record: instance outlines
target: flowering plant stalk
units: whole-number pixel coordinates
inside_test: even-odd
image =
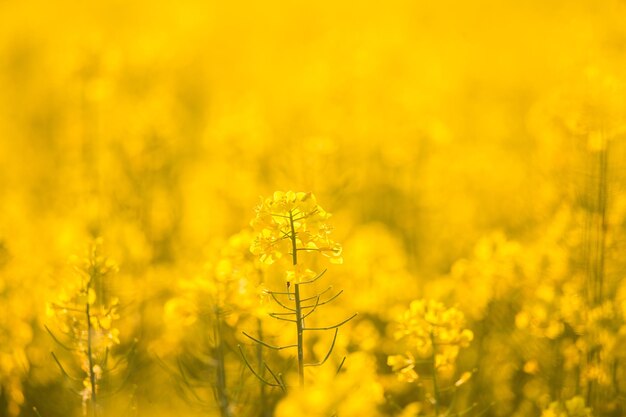
[[[323,300],[322,296],[330,291],[332,286],[311,296],[303,296],[302,287],[314,283],[324,275],[326,271],[314,272],[314,255],[322,255],[332,263],[339,264],[343,262],[341,246],[330,238],[331,229],[326,220],[331,216],[317,202],[314,195],[310,193],[287,191],[289,192],[275,192],[272,197],[267,198],[256,208],[256,216],[251,224],[257,234],[249,250],[265,264],[282,263],[288,291],[265,291],[284,311],[268,313],[274,319],[294,323],[296,330],[296,344],[274,346],[245,332],[243,334],[256,343],[274,350],[297,349],[297,364],[299,385],[304,386],[304,368],[308,366],[321,366],[328,360],[334,348],[339,328],[356,316],[355,314],[336,324],[322,327],[309,327],[304,321],[320,307],[331,302],[339,296],[340,292]],[[304,334],[308,331],[334,331],[334,335],[329,350],[323,359],[314,363],[304,363]],[[278,387],[285,391],[286,386],[281,374],[274,373],[265,362],[262,369],[266,369],[272,375],[274,382],[266,381],[260,372],[254,370],[246,358],[240,345],[242,356],[246,364],[254,374],[268,385]]]
[[[204,409],[218,409],[221,417],[229,417],[241,414],[244,408],[242,382],[235,377],[235,366],[240,367],[241,363],[238,357],[233,361],[231,355],[235,330],[243,322],[258,324],[258,333],[262,336],[263,330],[259,318],[260,310],[258,306],[258,287],[261,275],[256,258],[249,249],[252,238],[251,231],[247,229],[232,236],[225,242],[219,241],[220,250],[215,252],[204,264],[200,273],[178,280],[179,292],[164,304],[164,322],[169,324],[156,355],[160,365],[177,383],[180,393],[185,400]],[[266,385],[259,383],[262,387],[259,393],[260,409],[267,410]],[[257,356],[262,356],[262,346],[258,345]]]
[[[455,394],[457,389],[471,378],[472,373],[464,372],[452,386],[442,387],[439,375],[448,376],[454,373],[455,362],[461,348],[468,347],[473,337],[473,332],[465,327],[464,313],[455,308],[446,308],[443,304],[433,300],[414,300],[397,323],[397,329],[394,335],[395,339],[406,344],[408,349],[405,354],[390,355],[387,363],[398,376],[399,381],[412,382],[419,381],[420,377],[415,369],[419,367],[429,374],[432,381],[432,397],[430,401],[433,407],[434,415],[439,417],[442,407],[442,397],[444,393],[450,391]],[[449,416],[453,403],[445,414]],[[470,411],[474,406],[462,413],[463,414]]]
[[[56,343],[66,351],[71,352],[80,365],[83,375],[79,377],[73,375],[64,367],[56,354],[51,352],[52,357],[62,373],[69,380],[80,384],[82,388],[75,391],[82,399],[83,415],[87,415],[89,408],[94,417],[100,414],[98,401],[101,383],[105,374],[113,370],[108,365],[111,348],[120,344],[119,330],[113,326],[119,316],[117,311],[119,302],[117,298],[112,298],[106,301],[102,289],[103,280],[117,272],[117,265],[100,254],[101,239],[97,239],[90,245],[87,255],[83,258],[73,258],[74,267],[78,279],[61,293],[58,301],[48,304],[48,312],[56,321],[58,332],[53,332],[47,325],[45,328]]]

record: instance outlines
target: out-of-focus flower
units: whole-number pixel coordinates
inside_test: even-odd
[[[388,357],[387,361],[387,365],[391,367],[393,372],[396,372],[399,380],[407,382],[412,382],[418,379],[418,374],[414,371],[415,363],[415,359],[411,353],[408,352],[404,355],[392,355]]]
[[[67,287],[60,290],[58,301],[50,302],[47,311],[56,324],[51,331],[56,341],[67,340],[83,372],[83,388],[79,391],[83,402],[83,413],[86,414],[87,407],[93,396],[100,388],[100,382],[110,349],[120,344],[119,331],[113,324],[119,319],[118,308],[119,302],[118,298],[98,294],[97,288],[102,288],[118,269],[115,263],[101,254],[102,239],[93,240],[83,257],[72,256],[71,261],[76,273],[76,280],[66,280]],[[59,331],[57,336],[53,330]]]
[[[361,352],[349,355],[346,359],[343,371],[336,375],[336,369],[332,367],[325,367],[317,368],[314,377],[307,386],[291,389],[288,394],[278,405],[275,413],[275,417],[290,417],[294,416],[311,417],[325,417],[333,415],[351,417],[367,416],[376,417],[381,415],[377,408],[384,401],[383,390],[375,374],[376,367],[374,359],[367,354]]]
[[[418,352],[419,357],[427,357],[431,355],[433,347],[441,358],[447,358],[443,362],[453,361],[456,357],[457,347],[467,347],[473,339],[473,332],[465,327],[465,321],[464,314],[456,308],[446,308],[442,303],[432,300],[416,300],[410,303],[410,308],[403,315],[398,323],[397,329],[394,334],[396,340],[404,339]]]
[[[394,335],[395,339],[402,342],[408,350],[405,354],[388,356],[387,363],[396,374],[400,381],[413,382],[418,379],[418,374],[415,370],[417,362],[428,364],[427,372],[451,376],[454,370],[456,359],[461,348],[467,347],[473,339],[473,332],[465,327],[465,321],[464,314],[456,308],[446,308],[442,303],[432,300],[414,300],[407,311],[399,319]],[[471,373],[466,372],[453,384],[457,387],[461,386],[471,377]],[[435,382],[437,375],[430,375]],[[420,360],[416,361],[413,351]],[[434,386],[435,393],[440,388]]]
[[[594,417],[591,408],[587,407],[583,398],[579,396],[576,396],[564,402],[551,402],[548,407],[542,411],[541,417]]]

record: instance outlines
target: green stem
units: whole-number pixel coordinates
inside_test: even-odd
[[[90,308],[89,300],[87,300],[85,311],[86,312],[87,326],[87,346],[88,366],[89,376],[91,387],[91,399],[93,414],[94,417],[97,417],[96,376],[94,372],[94,363],[92,349],[92,330]],[[87,294],[89,294],[90,287],[91,281],[87,286]]]
[[[595,250],[589,262],[593,263],[591,269],[592,273],[590,289],[591,297],[591,308],[601,305],[604,300],[605,284],[605,268],[606,242],[608,226],[607,216],[608,184],[608,148],[604,148],[598,153],[597,168],[597,187],[593,212],[589,215],[594,223],[595,232],[592,236],[594,240]],[[601,396],[605,391],[595,380],[589,380],[587,384],[587,404],[596,410],[601,402]],[[591,349],[587,356],[588,365],[599,365],[603,348],[595,337],[591,334],[587,336],[587,341]]]
[[[267,404],[266,384],[260,381],[260,414],[261,417],[269,417],[269,410]],[[264,368],[263,349],[263,345],[257,343],[257,361],[259,372],[263,378],[265,370]],[[261,319],[257,317],[257,323],[259,339],[263,340],[263,328]]]
[[[217,366],[216,372],[217,382],[216,387],[218,398],[221,417],[230,417],[229,406],[229,402],[227,394],[224,350],[221,324],[221,320],[219,308],[215,308],[215,314],[214,337],[216,346]]]
[[[290,228],[290,237],[289,235],[292,245],[292,263],[294,266],[297,265],[297,251],[296,236],[292,210],[289,212]]]
[[[298,355],[298,368],[299,380],[300,386],[304,386],[304,370],[303,347],[303,323],[301,305],[299,284],[295,284],[295,294],[296,316],[297,335]]]
[[[295,307],[297,334],[298,365],[299,385],[304,387],[304,363],[303,340],[303,318],[300,293],[300,284],[294,283],[294,289]],[[292,245],[292,263],[294,267],[297,265],[297,249],[295,229],[292,210],[289,212],[290,228],[290,237]]]
[[[598,227],[599,231],[598,246],[598,252],[597,270],[596,274],[597,278],[597,298],[596,302],[599,306],[603,300],[604,278],[604,271],[606,242],[607,220],[607,149],[604,149],[599,156],[599,172],[598,201],[598,206],[600,214],[600,218]]]
[[[439,416],[439,411],[440,395],[437,377],[436,354],[436,347],[434,333],[431,329],[430,336],[432,348],[432,354],[431,358],[432,366],[433,388],[435,404],[434,402],[435,416]]]

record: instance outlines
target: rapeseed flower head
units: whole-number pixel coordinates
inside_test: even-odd
[[[397,375],[400,380],[411,382],[415,381],[418,377],[414,370],[415,359],[410,352],[415,352],[419,358],[431,358],[434,362],[434,368],[439,371],[452,369],[461,347],[468,347],[474,336],[472,331],[465,328],[465,318],[463,313],[455,308],[446,308],[442,303],[432,300],[415,300],[410,304],[410,308],[403,314],[397,324],[397,328],[394,334],[396,340],[405,342],[410,351],[403,355],[393,355],[388,357],[388,364]]]
[[[96,289],[102,286],[104,280],[118,271],[117,265],[111,260],[99,254],[103,239],[96,239],[90,245],[85,257],[71,257],[71,263],[76,273],[74,281],[70,281],[67,287],[61,290],[57,301],[48,304],[48,315],[55,319],[59,334],[50,331],[55,341],[68,340],[71,345],[75,358],[83,372],[82,387],[79,391],[82,400],[83,414],[87,415],[87,409],[90,401],[95,408],[95,396],[99,392],[103,371],[101,364],[105,364],[111,348],[120,344],[119,330],[113,326],[119,317],[118,310],[119,300],[115,297],[107,297]],[[54,357],[62,372],[66,373],[56,356]]]
[[[153,347],[156,353],[163,357],[180,351],[195,334],[196,326],[205,326],[208,320],[214,320],[218,317],[226,324],[234,326],[246,318],[259,316],[266,312],[260,302],[264,295],[261,290],[262,277],[258,260],[249,250],[252,239],[251,230],[245,229],[224,241],[220,240],[215,242],[219,249],[211,252],[209,259],[191,276],[181,277],[177,282],[177,292],[164,304],[163,313],[164,333]]]
[[[256,215],[251,223],[256,235],[250,247],[250,251],[259,258],[262,263],[270,265],[279,260],[288,260],[292,268],[287,273],[286,279],[290,282],[300,282],[317,275],[312,262],[304,262],[300,255],[307,253],[320,253],[335,265],[343,262],[341,245],[333,241],[330,236],[332,229],[327,220],[332,216],[318,204],[314,195],[309,192],[277,191],[272,196],[265,199],[256,207]]]
[[[429,344],[432,345],[432,339],[435,344],[457,345],[463,347],[467,347],[473,338],[473,332],[468,329],[464,329],[465,323],[465,318],[463,313],[459,310],[455,308],[446,308],[442,303],[432,300],[414,300],[410,305],[410,307],[402,316],[398,324],[398,328],[394,335],[397,341],[406,337],[417,346],[428,348]]]
[[[86,330],[91,329],[91,343],[96,344],[102,349],[110,348],[120,343],[118,330],[113,325],[118,316],[119,299],[115,297],[106,298],[102,295],[98,295],[96,289],[96,281],[101,281],[117,272],[118,268],[114,261],[101,255],[100,250],[102,239],[96,239],[90,246],[87,254],[83,257],[73,256],[70,261],[76,273],[77,279],[69,282],[67,288],[61,289],[57,301],[48,304],[48,315],[54,317],[60,330],[81,347],[88,348],[84,345],[87,337]],[[88,315],[86,309],[89,308]]]

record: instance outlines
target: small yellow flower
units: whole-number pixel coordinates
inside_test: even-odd
[[[539,371],[539,365],[537,361],[535,360],[530,360],[524,363],[523,370],[526,373],[533,375],[537,374]]]
[[[410,352],[407,352],[406,355],[392,355],[388,357],[387,361],[387,365],[391,366],[393,372],[396,372],[399,380],[405,382],[413,382],[418,379],[418,374],[414,371],[415,364],[415,360],[413,356]]]

